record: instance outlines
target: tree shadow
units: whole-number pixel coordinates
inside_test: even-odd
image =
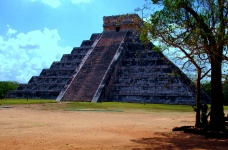
[[[191,134],[190,133],[176,132],[166,132],[164,133],[160,132],[156,132],[154,137],[150,138],[133,139],[130,141],[140,144],[142,144],[142,148],[134,148],[131,150],[159,150],[161,149],[178,150],[186,149],[184,150],[193,149],[200,149],[215,150],[213,149],[226,150],[228,147],[228,139],[221,139],[205,138],[204,136]]]

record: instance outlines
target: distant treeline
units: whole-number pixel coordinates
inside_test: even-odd
[[[8,91],[11,90],[16,90],[18,88],[19,84],[18,82],[6,81],[0,81],[0,99],[3,99]]]
[[[227,105],[228,105],[228,82],[224,82],[223,84],[223,88],[224,100],[224,104]],[[209,95],[207,96],[211,96],[211,84],[209,83],[205,83],[201,84],[201,87],[203,91],[207,94]]]

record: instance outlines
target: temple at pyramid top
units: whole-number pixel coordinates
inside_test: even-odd
[[[118,31],[123,30],[133,30],[137,29],[137,27],[141,26],[142,22],[141,18],[136,14],[129,14],[125,15],[121,15],[111,16],[107,16],[103,17],[103,23],[104,31],[114,30],[118,32]]]
[[[82,41],[81,46],[73,48],[72,52],[69,54],[64,54],[61,59],[61,60],[53,62],[50,68],[43,69],[39,76],[34,76],[29,80],[28,84],[23,84],[19,86],[17,90],[8,92],[6,97],[13,98],[22,98],[55,99],[58,101],[79,101],[96,102],[100,101],[119,102],[154,103],[179,104],[195,104],[195,87],[192,81],[174,64],[166,57],[162,53],[158,53],[153,50],[154,45],[151,43],[144,44],[140,41],[138,27],[142,26],[142,21],[137,14],[126,14],[128,15],[108,16],[103,17],[104,24],[103,25],[104,29],[102,33],[92,34],[90,39]],[[202,99],[209,101],[208,97],[202,93]]]

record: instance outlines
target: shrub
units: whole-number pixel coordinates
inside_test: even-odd
[[[2,100],[4,98],[8,91],[12,90],[16,90],[18,88],[19,84],[19,83],[11,81],[0,81],[0,99]]]

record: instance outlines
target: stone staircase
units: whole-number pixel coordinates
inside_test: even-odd
[[[18,88],[17,90],[8,92],[6,96],[6,97],[11,98],[28,98],[49,99],[56,99],[62,90],[66,85],[68,85],[72,78],[72,76],[77,69],[81,62],[84,57],[87,53],[94,41],[100,37],[100,34],[92,34],[90,40],[87,40],[83,41],[80,47],[77,47],[72,50],[71,54],[64,54],[61,59],[60,61],[53,62],[49,69],[43,69],[39,76],[33,76],[28,83],[29,84],[21,84]]]
[[[106,71],[108,68],[114,56],[121,44],[121,42],[125,39],[127,32],[127,31],[116,32],[114,31],[104,31],[100,39],[97,44],[92,51],[90,55],[68,88],[64,94],[61,100],[80,101],[91,101],[97,90],[100,84],[101,83]]]

